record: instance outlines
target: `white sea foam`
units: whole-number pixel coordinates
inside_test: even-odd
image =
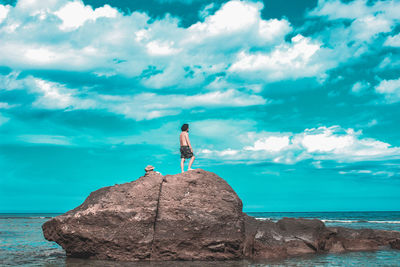
[[[365,220],[349,220],[331,219],[322,219],[321,221],[325,222],[326,223],[372,223],[391,224],[400,224],[400,222],[399,220],[391,221],[387,221]],[[277,219],[261,217],[256,217],[257,220],[269,220],[276,221]]]
[[[357,223],[361,221],[359,220],[339,220],[333,219],[335,220],[329,219],[322,219],[324,220],[320,220],[324,222],[335,223]],[[365,222],[367,221],[363,221],[361,222]]]
[[[266,220],[270,220],[275,221],[276,219],[261,217],[256,217],[257,220],[262,220],[262,221]]]
[[[396,224],[400,224],[400,221],[369,221],[367,222],[374,223],[385,223]]]
[[[395,224],[400,224],[400,221],[378,221],[360,220],[338,220],[334,219],[332,220],[328,219],[324,219],[323,222],[334,223],[381,223],[386,224],[384,223]]]

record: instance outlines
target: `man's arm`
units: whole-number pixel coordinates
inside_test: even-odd
[[[190,143],[188,133],[185,134],[185,135],[187,142],[187,143],[191,150],[192,153],[193,151],[193,150]]]

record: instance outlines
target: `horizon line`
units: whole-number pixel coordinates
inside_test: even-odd
[[[365,210],[347,211],[343,211],[337,210],[339,211],[244,211],[242,212],[249,213],[328,213],[347,212],[400,212],[400,210]],[[0,212],[0,214],[62,214],[67,212],[68,211],[62,212],[40,212],[34,211],[36,212]]]

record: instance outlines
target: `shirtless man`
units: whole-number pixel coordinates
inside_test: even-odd
[[[193,153],[193,150],[190,143],[188,134],[189,126],[188,124],[183,124],[181,128],[182,132],[180,134],[180,142],[181,162],[181,166],[182,174],[184,171],[184,163],[185,159],[190,158],[191,158],[189,163],[188,170],[193,170],[191,167],[195,157]]]

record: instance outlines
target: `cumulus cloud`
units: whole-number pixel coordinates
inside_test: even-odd
[[[244,150],[258,151],[264,151],[277,152],[289,147],[289,136],[281,136],[283,137],[277,136],[271,136],[269,137],[263,138],[256,140],[254,144],[251,146],[246,146],[245,145]]]
[[[68,88],[66,85],[29,76],[18,80],[18,73],[13,72],[7,75],[0,75],[0,84],[6,84],[9,90],[14,90],[23,89],[34,95],[37,99],[31,105],[36,108],[69,110],[84,110],[89,109],[106,110],[112,113],[123,115],[127,118],[138,120],[147,120],[172,115],[176,115],[185,109],[189,109],[209,107],[213,108],[234,107],[241,107],[267,104],[268,101],[262,97],[257,95],[249,94],[233,89],[228,89],[224,91],[215,91],[190,95],[188,94],[165,94],[147,93],[147,92],[121,96],[117,95],[103,94],[91,91],[90,88],[79,88],[81,89]]]
[[[357,0],[346,3],[339,0],[329,1],[320,0],[317,7],[308,14],[311,16],[319,16],[324,17],[329,20],[334,20],[347,19],[352,21],[349,28],[353,34],[353,38],[362,41],[369,41],[378,34],[389,32],[394,28],[396,20],[399,18],[393,14],[393,9],[400,11],[400,4],[396,3],[396,1],[377,1],[372,5],[368,5],[366,0]]]
[[[10,9],[10,6],[8,5],[1,5],[0,3],[0,25],[7,16]]]
[[[384,95],[385,98],[388,103],[394,103],[400,101],[400,77],[399,79],[387,80],[383,80],[375,87],[375,91],[380,94]]]
[[[361,56],[374,54],[384,51],[382,44],[388,34],[393,32],[399,22],[397,13],[400,12],[400,3],[397,1],[376,1],[369,3],[365,0],[357,0],[345,2],[338,0],[319,0],[316,8],[308,12],[307,16],[314,19],[318,18],[319,23],[325,24],[324,30],[318,31],[314,30],[313,38],[319,40],[331,49],[327,50],[322,57],[323,60],[329,59],[333,62],[332,67],[336,67],[342,64],[351,64],[362,58]],[[388,38],[386,45],[392,42]],[[311,23],[309,24],[315,26],[315,24]]]
[[[326,16],[329,20],[346,19],[356,19],[376,14],[384,14],[387,18],[392,19],[398,19],[398,15],[397,15],[400,10],[400,2],[392,0],[386,1],[377,1],[372,4],[368,4],[368,0],[357,0],[345,2],[338,0],[319,0],[316,8],[309,13],[310,15],[315,16]]]
[[[96,110],[139,121],[178,115],[186,111],[214,118],[218,117],[220,109],[227,108],[231,110],[220,114],[232,119],[212,119],[191,122],[191,126],[204,142],[198,151],[203,157],[213,159],[221,157],[227,160],[250,162],[270,162],[291,164],[310,159],[316,168],[323,168],[325,160],[345,162],[399,158],[399,148],[374,138],[364,137],[362,132],[336,126],[307,129],[301,132],[267,132],[259,129],[271,122],[260,114],[257,120],[237,120],[245,117],[237,108],[272,104],[267,93],[275,94],[272,83],[311,77],[323,80],[338,66],[349,64],[348,73],[339,69],[335,86],[343,86],[356,95],[362,95],[370,85],[364,77],[356,77],[356,83],[349,84],[347,75],[357,75],[353,63],[362,60],[375,61],[362,55],[384,58],[379,69],[395,68],[399,38],[398,30],[400,6],[398,1],[375,1],[357,0],[344,2],[339,0],[319,1],[317,7],[304,18],[304,25],[295,28],[286,17],[265,19],[260,15],[264,7],[261,2],[232,0],[218,5],[207,5],[201,13],[201,20],[183,28],[179,18],[168,15],[155,19],[140,10],[125,15],[109,5],[93,8],[80,0],[18,0],[15,6],[0,4],[0,65],[9,67],[13,72],[0,76],[0,89],[9,91],[3,94],[13,97],[11,90],[22,90],[30,96],[25,99],[28,103],[0,102],[0,126],[12,120],[15,107],[64,111],[62,115],[78,110]],[[52,134],[16,135],[22,142],[64,145],[71,145],[74,139]],[[113,143],[149,143],[167,131],[174,132],[177,122],[173,122],[167,128],[157,129],[150,138],[137,133],[121,138],[109,137]],[[373,89],[390,103],[399,102],[399,80],[383,80]],[[378,116],[376,120],[369,118],[359,127],[370,127],[382,123],[386,120]],[[133,83],[123,88],[108,88],[109,84],[118,87],[121,80]],[[78,78],[69,84],[64,73]],[[89,82],[82,85],[79,79],[84,75]],[[170,140],[156,141],[167,147]],[[105,84],[94,84],[101,79]],[[269,113],[268,107],[264,109],[256,108]],[[50,79],[58,75],[57,82]],[[293,103],[300,98],[292,97]],[[214,113],[210,116],[208,108]]]
[[[339,0],[328,1],[320,0],[316,8],[308,13],[309,16],[316,16],[323,17],[330,21],[341,20],[349,20],[350,22],[348,29],[352,34],[351,38],[347,40],[367,41],[368,42],[375,38],[380,34],[390,32],[392,31],[399,19],[396,12],[400,12],[400,3],[397,1],[377,1],[372,4],[368,4],[366,0],[358,0],[347,2],[343,2]]]
[[[0,48],[3,52],[0,56],[0,61],[12,68],[21,70],[35,68],[80,71],[89,71],[107,76],[121,75],[129,77],[137,77],[144,87],[153,88],[173,87],[179,89],[200,86],[206,87],[214,74],[227,73],[226,79],[233,81],[240,79],[248,81],[253,77],[266,77],[272,81],[319,75],[334,65],[326,60],[322,62],[311,59],[320,48],[321,43],[310,38],[299,35],[288,42],[284,38],[294,30],[287,19],[262,19],[261,14],[264,5],[260,2],[233,0],[225,3],[213,13],[207,13],[202,21],[185,28],[179,27],[179,19],[168,16],[154,21],[144,12],[135,12],[126,16],[108,5],[94,9],[79,0],[72,1],[62,0],[35,1],[21,0],[13,7],[2,7],[10,11],[0,11],[4,20],[0,27],[2,38],[8,42],[0,42]],[[156,71],[150,73],[146,71],[151,67]],[[255,54],[252,50],[260,51]]]
[[[221,6],[223,7],[213,15],[206,18],[205,22],[199,22],[191,26],[189,29],[195,33],[202,33],[206,36],[211,36],[223,34],[229,34],[236,31],[241,31],[250,27],[255,24],[259,16],[260,16],[259,11],[263,5],[260,3],[247,3],[239,1],[231,1]]]
[[[323,126],[316,128],[306,129],[300,133],[248,133],[249,140],[246,142],[252,142],[250,145],[244,146],[240,149],[234,149],[235,153],[224,155],[231,160],[266,161],[287,164],[294,164],[303,160],[312,159],[318,162],[317,167],[321,167],[321,160],[334,160],[340,162],[353,162],[369,160],[380,160],[392,158],[400,158],[400,147],[393,147],[388,143],[377,140],[373,138],[363,137],[361,130],[357,131],[351,128],[345,129],[337,125],[329,127]],[[221,151],[227,151],[227,148],[221,150],[204,148],[201,151],[205,157],[214,158],[221,155]]]
[[[184,109],[192,109],[198,107],[240,107],[266,104],[266,100],[259,96],[245,94],[232,89],[230,89],[224,92],[213,92],[201,94],[189,95],[180,95],[174,94],[158,95],[154,93],[143,93],[129,97],[99,96],[100,102],[99,106],[105,106],[109,110],[115,113],[125,115],[126,117],[138,120],[151,119],[165,116],[178,114]]]
[[[227,156],[234,156],[236,155],[241,151],[228,148],[229,149],[222,150],[220,151],[216,150],[202,149],[201,148],[200,153],[207,156],[209,154],[213,155],[214,156],[222,157]]]
[[[384,44],[384,45],[394,47],[400,47],[400,34],[399,34],[392,36],[388,36]]]
[[[351,93],[355,95],[361,95],[365,90],[369,88],[370,84],[368,82],[364,81],[359,81],[355,83],[354,83],[351,89]]]
[[[32,78],[35,86],[31,88],[32,92],[38,93],[38,97],[35,102],[32,103],[32,106],[37,107],[51,109],[65,109],[69,107],[73,107],[75,109],[85,109],[95,107],[95,101],[90,99],[83,99],[78,96],[79,92],[78,90],[70,89],[66,88],[65,86],[58,83],[51,82],[36,78]]]
[[[94,21],[99,18],[103,17],[108,18],[112,18],[117,16],[118,12],[117,10],[113,8],[108,5],[105,5],[94,10],[89,6],[85,6],[82,2],[78,1],[69,2],[64,6],[58,10],[53,13],[58,16],[62,21],[62,25],[60,25],[60,29],[65,30],[72,30],[77,28],[83,25],[86,21],[90,20]]]
[[[178,90],[196,87],[208,87],[214,80],[216,75],[226,74],[224,79],[232,83],[241,84],[249,82],[257,84],[307,77],[315,77],[323,82],[327,72],[353,57],[357,58],[366,52],[369,43],[381,34],[391,32],[397,20],[396,11],[400,5],[392,1],[380,1],[368,6],[366,1],[358,0],[346,4],[339,1],[320,1],[315,9],[309,12],[308,16],[325,18],[334,22],[323,29],[308,36],[293,28],[287,19],[263,19],[260,12],[265,6],[260,2],[232,0],[223,4],[214,12],[204,13],[204,20],[197,22],[186,28],[179,26],[179,19],[167,15],[163,18],[152,21],[146,13],[135,11],[127,16],[107,4],[94,9],[81,1],[55,0],[37,1],[19,0],[15,6],[0,6],[0,37],[8,42],[0,42],[0,48],[3,52],[0,56],[0,61],[11,68],[21,70],[33,68],[74,71],[87,71],[108,77],[117,76],[135,77],[146,88],[152,89],[171,88]],[[348,27],[334,21],[347,18],[351,21]],[[387,45],[395,43],[395,37],[389,37]]]
[[[320,48],[320,44],[316,42],[312,42],[310,38],[306,38],[300,34],[291,39],[293,44],[282,44],[270,53],[263,53],[249,54],[245,52],[241,52],[238,56],[237,61],[233,63],[229,70],[230,72],[245,73],[250,76],[258,76],[258,78],[272,81],[281,80],[285,78],[293,78],[317,76],[321,71],[325,70],[323,66],[317,62],[312,63],[312,58]]]

